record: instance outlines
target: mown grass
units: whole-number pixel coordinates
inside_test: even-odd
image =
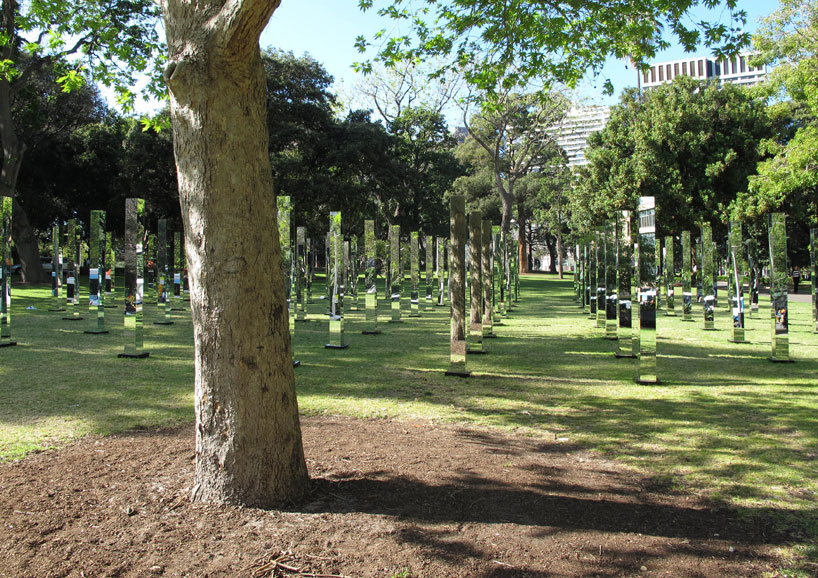
[[[740,509],[751,519],[775,519],[776,531],[792,530],[803,535],[805,552],[818,536],[818,398],[818,342],[808,303],[790,303],[791,355],[795,363],[778,365],[768,361],[770,346],[769,311],[763,302],[759,316],[748,319],[748,344],[731,344],[727,306],[717,308],[717,332],[703,332],[701,320],[686,324],[678,317],[659,316],[659,386],[635,385],[636,360],[614,358],[615,343],[607,340],[574,302],[570,281],[532,275],[522,278],[523,299],[495,331],[499,338],[486,341],[487,356],[469,356],[470,379],[444,377],[448,364],[448,308],[432,308],[399,324],[387,323],[389,303],[381,303],[381,335],[362,335],[363,311],[348,311],[345,323],[348,350],[328,350],[326,301],[315,299],[307,321],[296,324],[295,357],[303,363],[296,371],[300,410],[305,414],[342,414],[366,418],[416,418],[502,428],[537,436],[559,437],[603,452],[651,473],[670,487],[689,488]],[[154,326],[155,306],[146,306],[145,348],[152,352],[148,360],[117,359],[122,347],[122,320],[120,310],[108,310],[110,335],[83,335],[93,322],[62,322],[62,313],[47,312],[51,300],[47,287],[14,287],[12,329],[19,346],[0,350],[0,459],[9,460],[81,435],[192,422],[192,331],[189,313],[174,313],[174,326]]]

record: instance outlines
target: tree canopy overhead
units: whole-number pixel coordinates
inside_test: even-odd
[[[749,41],[749,36],[743,29],[747,12],[738,9],[738,0],[553,0],[534,2],[527,0],[461,0],[412,2],[408,0],[358,0],[362,10],[377,9],[378,13],[407,25],[402,34],[392,35],[383,30],[376,34],[375,41],[380,43],[378,58],[388,63],[441,59],[440,73],[450,68],[461,70],[469,84],[481,90],[492,92],[500,87],[525,86],[533,82],[573,86],[590,71],[598,72],[609,55],[644,64],[670,43],[662,36],[665,29],[671,31],[685,49],[690,51],[699,45],[712,49],[716,55],[736,52]],[[728,22],[686,21],[685,16],[696,7],[713,8],[726,6]],[[370,44],[370,40],[359,36],[357,46],[362,53]],[[362,63],[363,71],[371,70],[371,63]],[[606,90],[610,92],[614,89],[606,80]]]

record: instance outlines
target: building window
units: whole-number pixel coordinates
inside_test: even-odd
[[[654,66],[650,68],[650,79],[651,83],[655,83],[656,81],[656,67]]]
[[[687,62],[683,62],[682,65],[682,73],[683,75],[687,75],[688,73],[687,66]]]
[[[679,76],[679,65],[678,63],[674,63],[673,68],[673,76],[674,78],[678,76]]]
[[[664,76],[663,71],[664,73],[664,68],[663,66],[659,66],[658,69],[658,76],[659,82],[663,82],[664,80]]]
[[[739,57],[740,61],[740,70],[743,74],[746,70],[746,63],[744,55]]]
[[[704,76],[703,65],[703,61],[701,58],[698,62],[698,75],[699,77],[703,77]]]
[[[669,82],[672,78],[671,73],[671,64],[667,64],[666,67],[666,77]]]

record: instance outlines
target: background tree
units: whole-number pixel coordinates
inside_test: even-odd
[[[491,167],[495,190],[502,203],[502,231],[507,235],[510,229],[511,220],[515,215],[520,233],[518,247],[521,267],[524,272],[528,270],[528,250],[525,232],[532,213],[528,200],[534,194],[529,187],[517,188],[518,182],[530,173],[550,171],[552,164],[563,157],[552,136],[547,130],[561,119],[567,109],[567,99],[555,94],[545,95],[541,93],[517,94],[508,91],[484,102],[480,113],[471,118],[466,124],[469,137],[463,147],[473,149],[472,156],[476,164],[485,163]]]
[[[640,104],[632,91],[623,96],[623,103],[615,107],[606,128],[590,138],[588,152],[590,180],[584,184],[586,192],[578,197],[577,202],[589,203],[597,220],[605,219],[616,209],[636,207],[638,196],[654,196],[662,212],[658,234],[663,235],[683,230],[694,230],[702,220],[722,229],[716,236],[725,234],[730,204],[740,192],[746,190],[749,176],[753,174],[760,156],[758,143],[774,134],[774,123],[767,113],[765,102],[743,88],[731,84],[719,85],[702,83],[688,77],[678,77],[673,83],[662,85],[644,94]]]
[[[793,100],[777,103],[771,107],[771,113],[780,125],[775,137],[763,141],[762,148],[769,157],[759,162],[756,175],[750,177],[748,190],[740,193],[732,207],[735,216],[752,222],[773,211],[784,211],[791,217],[789,223],[794,242],[788,244],[795,262],[802,265],[808,262],[806,247],[808,228],[818,223],[818,100],[818,6],[806,0],[781,0],[777,11],[765,19],[754,40],[759,62],[777,65],[768,77],[766,93],[772,96],[784,91]]]
[[[134,84],[133,70],[148,68],[158,50],[159,43],[155,28],[158,8],[149,0],[63,0],[59,1],[33,0],[21,3],[16,0],[1,0],[2,20],[0,34],[0,138],[3,148],[3,165],[0,174],[0,195],[15,198],[13,234],[25,281],[41,282],[46,280],[40,261],[36,235],[28,220],[25,207],[16,191],[17,181],[27,145],[18,132],[13,112],[15,102],[40,70],[51,69],[60,74],[55,79],[64,90],[75,90],[85,84],[85,75],[105,84],[116,87],[123,102],[128,102],[128,88]],[[71,70],[64,64],[69,58],[71,63]]]

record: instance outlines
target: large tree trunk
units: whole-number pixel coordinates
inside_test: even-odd
[[[559,259],[559,257],[556,244],[556,240],[554,236],[547,234],[545,240],[546,245],[550,258],[549,273],[557,273],[557,262]]]
[[[559,279],[564,279],[563,262],[563,252],[562,235],[559,229],[556,234],[556,241],[557,263],[557,267]]]
[[[190,281],[195,343],[196,466],[193,500],[267,507],[300,501],[308,486],[295,391],[290,339],[268,148],[264,80],[257,39],[279,2],[264,0],[201,1],[194,4],[181,0],[162,0],[169,54],[165,75],[171,94],[171,112]]]

